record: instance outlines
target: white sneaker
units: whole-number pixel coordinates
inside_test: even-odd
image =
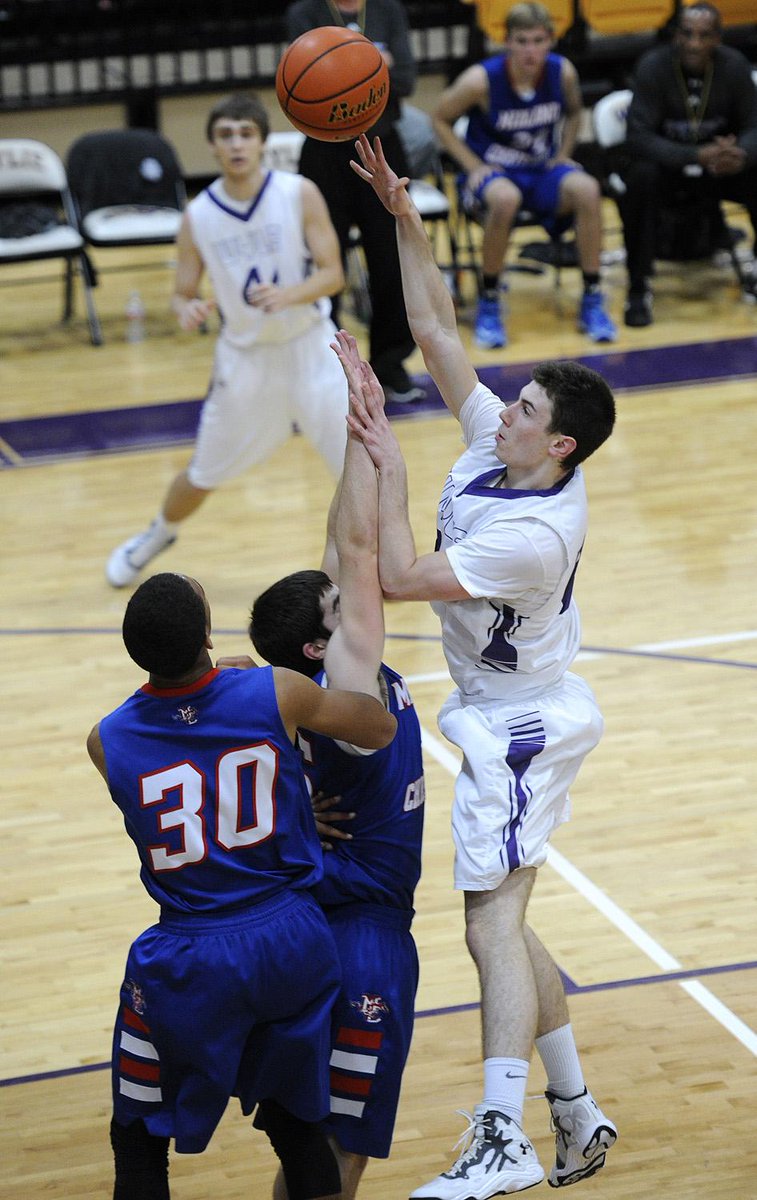
[[[410,1200],[485,1200],[498,1195],[519,1192],[538,1184],[544,1179],[544,1173],[531,1143],[517,1124],[511,1118],[497,1110],[477,1105],[473,1116],[458,1109],[470,1122],[457,1144],[469,1141],[467,1148],[450,1169],[412,1193]]]
[[[158,554],[176,541],[176,534],[165,533],[154,520],[148,529],[124,542],[111,553],[106,566],[106,577],[111,586],[119,588],[132,584],[144,566]]]
[[[548,1183],[553,1187],[567,1186],[593,1175],[604,1166],[606,1154],[617,1140],[618,1132],[613,1122],[602,1112],[586,1088],[581,1095],[570,1100],[561,1099],[549,1092],[545,1093],[550,1106],[556,1143],[556,1162],[550,1173]]]

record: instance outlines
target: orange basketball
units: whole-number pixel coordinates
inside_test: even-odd
[[[383,113],[389,94],[389,75],[387,66],[377,47],[360,33],[342,27],[328,26],[313,29],[301,35],[286,49],[279,63],[275,82],[277,97],[283,111],[293,125],[306,135],[322,141],[337,142],[350,140],[369,129]]]

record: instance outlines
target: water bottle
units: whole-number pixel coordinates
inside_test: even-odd
[[[126,320],[126,341],[130,343],[138,343],[143,341],[145,336],[145,307],[138,291],[134,290],[130,293],[125,310]]]

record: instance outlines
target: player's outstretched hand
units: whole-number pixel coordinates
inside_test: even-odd
[[[379,137],[375,137],[372,147],[365,134],[361,134],[355,146],[361,163],[351,160],[350,166],[357,174],[372,186],[377,195],[388,211],[396,217],[405,216],[412,211],[413,205],[407,191],[409,177],[399,177],[386,161]]]
[[[354,391],[350,388],[350,405],[347,420],[349,432],[361,440],[378,470],[383,471],[395,464],[401,464],[403,460],[399,445],[385,412],[383,389],[368,364],[362,364],[362,384],[359,390]]]
[[[385,398],[382,386],[369,363],[361,357],[356,338],[343,328],[336,334],[336,341],[331,343],[331,347],[336,353],[348,382],[350,405],[365,405],[371,398],[374,404],[383,407]]]

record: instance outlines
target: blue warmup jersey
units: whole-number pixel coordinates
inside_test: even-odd
[[[567,110],[561,80],[562,59],[559,55],[549,54],[544,69],[532,96],[525,99],[512,87],[507,67],[507,55],[500,55],[487,60],[482,64],[488,74],[490,101],[487,114],[477,107],[470,111],[466,142],[481,159],[492,166],[506,169],[539,169],[557,155],[559,147],[559,124]]]
[[[397,719],[397,733],[389,746],[368,755],[350,754],[329,738],[301,730],[300,742],[313,791],[342,797],[337,810],[355,812],[355,817],[348,827],[352,841],[333,841],[333,850],[324,856],[324,875],[313,894],[325,908],[359,901],[411,910],[413,896],[421,871],[421,849],[425,795],[419,722],[404,680],[393,669],[381,664],[389,695],[389,710]],[[322,672],[315,681],[322,682]]]
[[[100,723],[110,791],[142,861],[141,879],[148,892],[166,911],[203,914],[224,913],[274,898],[285,890],[310,888],[320,879],[322,855],[314,823],[300,755],[290,739],[280,717],[271,668],[212,670],[190,687],[158,690],[147,683]]]

